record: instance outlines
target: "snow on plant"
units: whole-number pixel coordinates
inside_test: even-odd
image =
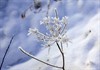
[[[45,34],[42,33],[36,28],[31,29],[33,28],[29,28],[28,35],[35,35],[33,36],[37,37],[38,40],[43,42],[43,46],[45,47],[49,47],[55,43],[56,43],[57,46],[62,56],[63,63],[62,61],[63,65],[62,67],[61,67],[50,64],[41,60],[36,58],[32,55],[24,50],[20,47],[19,49],[24,53],[34,59],[38,61],[53,67],[59,68],[63,70],[65,70],[65,59],[64,55],[63,48],[62,44],[65,43],[67,44],[69,40],[66,35],[66,30],[68,29],[66,29],[68,22],[68,17],[64,16],[66,17],[62,17],[62,19],[60,20],[57,13],[56,8],[55,11],[56,17],[50,17],[48,16],[43,18],[42,22],[41,20],[40,23],[41,25],[45,25],[46,28],[49,32]],[[61,46],[59,44],[60,42]]]

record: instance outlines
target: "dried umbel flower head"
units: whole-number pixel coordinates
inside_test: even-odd
[[[43,42],[44,44],[44,46],[50,46],[56,42],[58,42],[59,44],[59,42],[63,43],[67,43],[68,41],[68,39],[65,34],[66,34],[66,29],[68,22],[68,17],[64,16],[66,17],[63,17],[60,21],[59,16],[58,18],[56,11],[55,14],[56,12],[56,17],[48,17],[50,16],[43,18],[43,19],[40,23],[40,24],[45,25],[45,26],[49,32],[49,33],[44,34],[40,32],[39,31],[39,30],[35,28],[33,29],[30,28],[29,31],[28,35],[33,34],[31,35],[35,35],[38,39],[39,40]]]

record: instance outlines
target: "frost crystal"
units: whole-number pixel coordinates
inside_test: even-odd
[[[57,17],[47,17],[43,18],[43,20],[39,23],[44,25],[45,25],[45,26],[49,32],[50,33],[46,33],[46,35],[38,31],[38,29],[34,28],[35,29],[30,28],[29,31],[28,35],[32,35],[31,34],[36,36],[39,40],[43,42],[45,44],[43,46],[47,47],[46,46],[48,47],[55,43],[56,42],[60,43],[59,42],[63,43],[67,43],[68,41],[68,39],[65,34],[66,32],[66,27],[68,22],[68,18],[66,16],[61,19],[61,20]]]
[[[65,17],[62,18],[61,23],[67,24],[68,22],[67,18],[68,19],[69,18],[65,16]]]

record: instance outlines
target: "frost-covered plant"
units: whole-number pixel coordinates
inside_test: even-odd
[[[56,43],[58,48],[61,53],[63,62],[62,61],[63,65],[62,67],[56,66],[53,65],[40,60],[40,59],[35,58],[34,56],[28,53],[21,48],[19,48],[22,52],[35,59],[36,59],[36,60],[48,65],[53,67],[60,68],[63,70],[65,70],[65,59],[63,50],[63,46],[61,45],[60,47],[59,43],[64,44],[62,43],[66,43],[67,44],[69,40],[66,35],[66,33],[67,29],[66,29],[68,22],[68,17],[64,16],[66,17],[64,17],[60,20],[57,14],[56,8],[55,11],[56,17],[48,17],[50,16],[43,18],[43,19],[40,23],[41,25],[45,25],[46,28],[49,32],[45,34],[41,33],[37,28],[31,29],[33,28],[29,28],[28,35],[35,35],[33,36],[37,37],[38,40],[43,42],[43,46],[45,47],[49,47],[55,43]]]
[[[65,36],[66,32],[66,28],[68,21],[68,17],[64,16],[66,17],[63,17],[60,21],[59,17],[47,17],[43,18],[43,20],[39,23],[45,25],[46,28],[48,29],[49,33],[44,34],[40,32],[39,31],[37,28],[31,29],[33,28],[29,28],[29,32],[28,35],[33,35],[37,37],[38,39],[39,40],[43,42],[45,47],[50,47],[53,43],[57,42],[60,43],[58,42],[67,43],[68,41],[68,39],[66,35]]]

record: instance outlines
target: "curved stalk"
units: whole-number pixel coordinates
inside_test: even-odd
[[[19,48],[23,53],[36,60],[40,62],[50,66],[53,67],[62,69],[62,67],[56,66],[48,63],[37,58],[32,55],[24,50],[23,48],[19,47]]]

